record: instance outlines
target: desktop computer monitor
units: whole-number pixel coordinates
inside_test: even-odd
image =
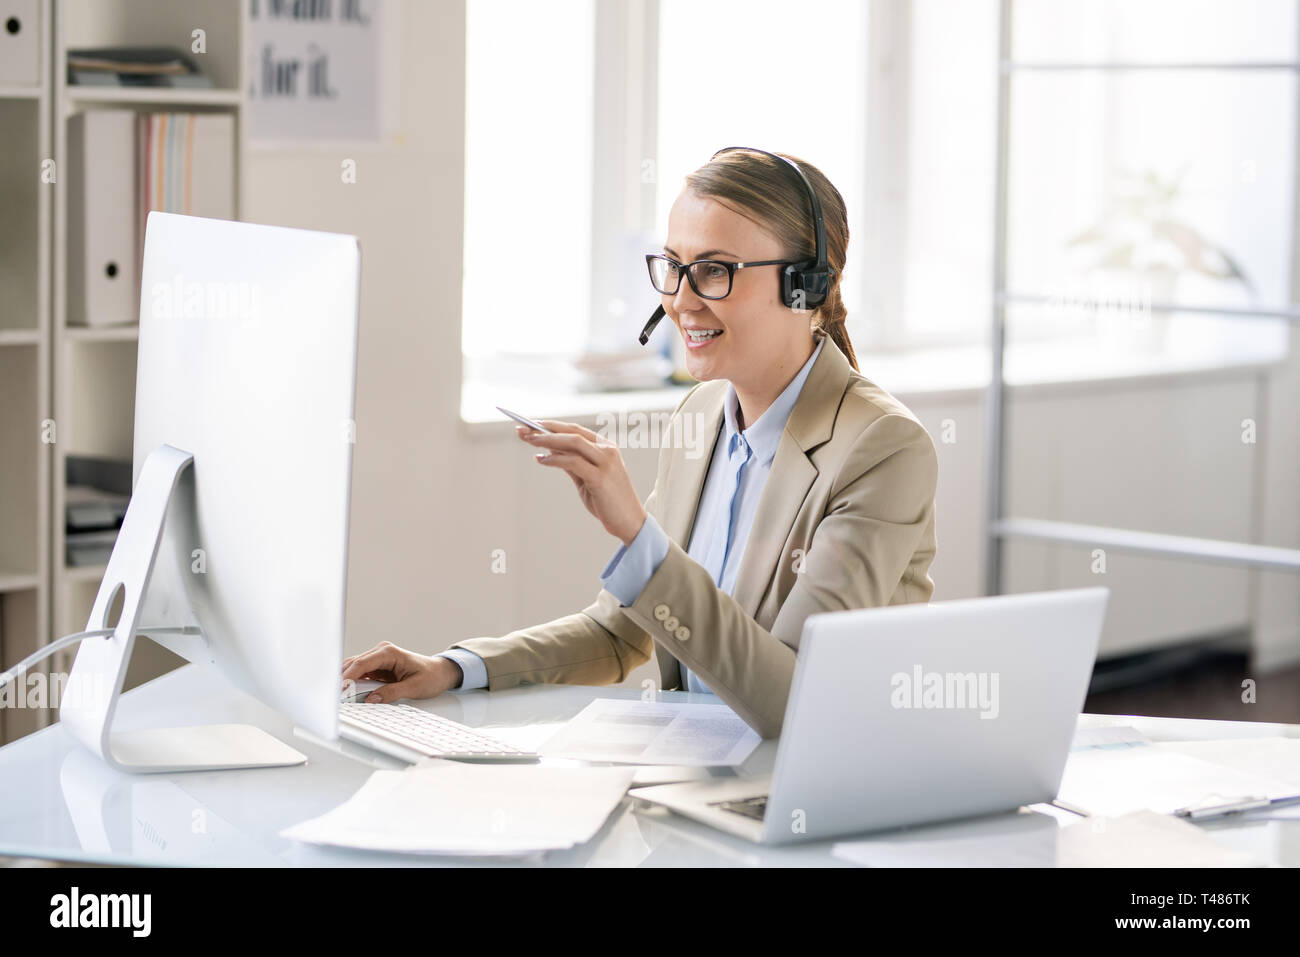
[[[147,222],[143,264],[135,409],[133,494],[87,628],[117,627],[112,638],[82,640],[59,715],[68,730],[115,768],[153,771],[282,765],[306,760],[294,750],[250,725],[221,725],[116,734],[110,728],[133,638],[141,632],[197,665],[218,670],[227,680],[321,737],[336,738],[344,623],[360,269],[358,241],[350,236],[151,212]],[[105,621],[114,605],[122,606],[120,622]]]

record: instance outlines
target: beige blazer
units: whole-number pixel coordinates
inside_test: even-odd
[[[472,638],[451,646],[473,651],[485,661],[490,690],[542,682],[596,685],[620,682],[657,651],[662,690],[679,689],[683,662],[765,739],[780,734],[803,624],[811,613],[929,601],[934,585],[927,572],[936,552],[935,511],[937,456],[930,435],[905,405],[854,370],[829,338],[808,376],[787,423],[757,509],[732,596],[719,589],[706,569],[686,554],[717,431],[722,425],[727,381],[716,380],[695,385],[673,414],[702,415],[710,453],[691,458],[684,448],[662,448],[654,488],[644,505],[671,539],[668,554],[632,606],[624,606],[604,588],[585,611],[501,636]]]

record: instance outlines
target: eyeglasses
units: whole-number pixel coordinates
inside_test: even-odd
[[[647,254],[646,259],[652,286],[663,295],[676,295],[679,289],[683,270],[691,287],[700,298],[712,300],[724,299],[730,293],[735,271],[739,269],[771,265],[791,265],[794,261],[776,260],[732,263],[718,260],[702,259],[685,265],[663,255]]]

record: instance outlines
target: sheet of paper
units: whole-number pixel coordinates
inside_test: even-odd
[[[421,854],[518,856],[571,847],[592,838],[625,794],[634,770],[617,767],[594,768],[480,764],[430,760],[402,771],[376,770],[354,796],[330,812],[282,831],[282,836],[304,842],[372,850]]]
[[[1267,866],[1264,862],[1243,851],[1220,842],[1196,825],[1183,819],[1149,811],[1140,811],[1116,817],[1089,818],[1060,829],[1057,842],[1057,865],[1063,867],[1240,867]]]
[[[1146,736],[1129,726],[1104,726],[1092,728],[1080,728],[1075,731],[1071,746],[1071,752],[1091,749],[1116,749],[1143,746],[1151,743]]]
[[[1182,807],[1233,801],[1248,796],[1282,797],[1290,793],[1291,787],[1276,779],[1216,764],[1166,748],[1159,743],[1148,746],[1122,749],[1088,749],[1070,752],[1058,794],[1058,800],[1093,814],[1114,817],[1141,810],[1168,814]]]
[[[541,745],[539,752],[545,756],[638,764],[660,764],[694,766],[735,766],[744,762],[762,738],[726,705],[704,704],[679,704],[601,698],[595,700],[552,737]]]
[[[1291,787],[1291,794],[1300,794],[1300,738],[1277,737],[1239,738],[1193,741],[1161,742],[1161,748],[1194,757],[1243,772],[1263,775],[1278,780]]]

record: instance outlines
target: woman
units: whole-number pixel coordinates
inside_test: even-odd
[[[938,460],[929,434],[906,407],[858,373],[839,290],[849,240],[844,202],[837,189],[814,166],[756,150],[732,148],[690,175],[672,208],[663,256],[647,257],[663,309],[685,341],[687,370],[698,381],[674,414],[695,417],[716,440],[711,457],[690,457],[681,448],[662,448],[654,489],[642,505],[616,446],[583,426],[546,420],[551,435],[518,426],[519,439],[538,448],[537,461],[568,473],[588,511],[622,544],[601,576],[604,588],[585,611],[499,637],[470,638],[431,658],[384,643],[344,662],[343,677],[392,681],[366,698],[372,702],[431,697],[456,687],[504,688],[527,682],[604,684],[622,681],[658,649],[662,688],[714,693],[765,738],[780,734],[803,622],[811,613],[930,600],[934,587],[928,571],[936,550],[934,510]],[[785,265],[817,257],[810,187],[816,191],[825,222],[824,255],[832,269],[825,301],[809,315],[781,284]]]

